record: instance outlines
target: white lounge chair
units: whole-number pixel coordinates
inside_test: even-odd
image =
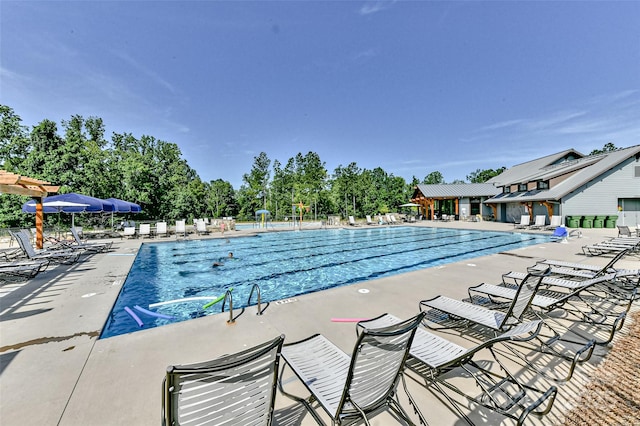
[[[523,316],[530,306],[543,277],[549,274],[545,272],[540,274],[535,274],[531,273],[526,276],[517,290],[516,294],[508,308],[505,312],[488,309],[471,303],[457,300],[444,296],[438,296],[432,299],[420,301],[420,309],[424,311],[428,309],[439,311],[455,321],[470,322],[475,323],[495,331],[504,332],[522,321]],[[429,325],[430,328],[453,328],[445,325],[434,326]],[[427,319],[432,320],[428,315]]]
[[[350,216],[348,217],[349,221],[349,225],[352,226],[361,226],[357,223],[356,222],[354,216]]]
[[[235,354],[228,355],[206,362],[194,364],[169,366],[163,383],[162,402],[162,426],[190,424],[207,425],[272,425],[278,371],[279,355],[284,339],[283,335],[275,339]]]
[[[140,224],[139,227],[139,236],[143,238],[151,237],[151,228],[150,224]]]
[[[546,225],[546,216],[544,215],[536,215],[535,219],[534,224],[529,226],[529,229],[543,229]]]
[[[359,335],[351,356],[346,354],[322,335],[317,334],[299,342],[283,345],[282,357],[285,362],[279,382],[280,389],[283,394],[303,404],[319,424],[324,424],[319,416],[311,406],[311,401],[317,401],[332,420],[333,424],[351,423],[361,419],[368,425],[367,419],[383,410],[388,409],[409,424],[413,424],[397,398],[396,389],[402,377],[404,366],[414,334],[424,314],[421,313],[411,319],[385,327],[376,329],[366,329]],[[306,399],[286,392],[283,387],[283,377],[288,365],[312,395]],[[408,392],[406,393],[422,424],[427,424]]]
[[[156,236],[160,237],[160,236],[164,237],[168,236],[167,226],[167,222],[157,222],[156,225]]]
[[[494,338],[467,348],[438,336],[418,327],[410,348],[409,357],[406,364],[408,368],[426,380],[427,386],[433,385],[446,399],[455,404],[442,387],[445,387],[478,404],[516,420],[521,424],[531,412],[541,415],[548,413],[553,405],[557,391],[556,387],[552,386],[545,391],[521,384],[498,358],[492,349],[497,343],[524,342],[537,338],[542,326],[542,321],[532,321],[521,324]],[[357,323],[358,331],[388,326],[398,323],[400,319],[388,314],[384,314],[380,317]],[[492,355],[494,362],[500,366],[504,376],[500,376],[484,367],[483,363],[474,361],[475,354],[486,349]],[[481,391],[481,397],[470,395],[468,387],[464,390],[456,385],[459,379],[471,377]],[[528,408],[518,403],[527,392],[536,392],[536,396]],[[519,391],[511,395],[501,392],[507,384]],[[452,381],[451,377],[454,370],[459,370],[461,374]],[[464,414],[460,413],[470,425],[474,423]],[[543,409],[535,410],[544,405]]]
[[[175,234],[177,238],[180,234],[182,237],[186,236],[186,221],[184,220],[176,220],[175,229]]]
[[[522,229],[527,228],[530,224],[530,216],[528,215],[521,215],[520,222],[514,225],[516,229]]]
[[[545,227],[544,229],[549,230],[554,230],[558,227],[562,226],[562,216],[554,215],[552,215],[550,220],[550,224]]]
[[[131,238],[135,238],[136,236],[136,228],[134,227],[124,227],[123,232],[123,237]]]
[[[371,215],[366,215],[366,221],[367,225],[378,225],[378,223],[372,220]]]
[[[210,233],[204,220],[196,220],[195,224],[196,232],[199,235],[207,235]]]

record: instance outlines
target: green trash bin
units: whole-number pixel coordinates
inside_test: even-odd
[[[572,228],[578,228],[580,223],[580,216],[568,216],[567,215],[566,220],[567,227]]]
[[[593,228],[602,228],[604,227],[604,223],[606,219],[607,216],[597,215],[599,216],[595,216],[593,223]]]
[[[593,222],[595,218],[595,216],[583,216],[581,222],[581,227],[584,228],[593,228]]]
[[[616,215],[614,216],[607,216],[606,220],[605,221],[605,228],[615,228],[616,226],[616,222],[618,218],[618,216]]]

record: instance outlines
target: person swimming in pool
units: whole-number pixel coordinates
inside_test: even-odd
[[[229,252],[228,256],[225,258],[221,258],[217,261],[212,264],[212,267],[215,267],[224,266],[224,260],[233,259],[235,259],[232,252]]]

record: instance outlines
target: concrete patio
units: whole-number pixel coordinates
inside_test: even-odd
[[[418,313],[418,302],[441,294],[460,299],[467,297],[466,289],[481,282],[498,283],[502,273],[512,270],[524,271],[538,260],[550,258],[603,266],[610,258],[583,256],[580,246],[618,235],[616,229],[582,229],[582,238],[573,238],[567,244],[547,243],[414,272],[296,297],[280,303],[271,303],[261,317],[252,306],[231,325],[227,324],[228,312],[101,340],[97,338],[126,277],[140,244],[156,240],[116,240],[112,252],[87,257],[75,265],[53,267],[28,282],[2,285],[0,303],[0,424],[5,425],[156,425],[160,423],[161,385],[167,365],[204,361],[226,353],[235,352],[285,333],[288,343],[320,332],[349,354],[355,341],[355,324],[331,322],[332,317],[372,317],[387,312],[404,319]],[[550,384],[526,371],[519,372],[523,379],[559,386],[558,397],[550,414],[541,419],[530,416],[530,424],[551,424],[561,422],[564,413],[573,406],[576,397],[590,374],[607,353],[607,347],[598,347],[592,359],[579,367],[571,382]],[[408,380],[409,389],[429,423],[433,425],[461,425],[467,423],[451,408],[417,381]],[[276,416],[282,423],[306,425],[316,423],[291,400],[278,392],[276,398]],[[512,420],[462,400],[461,409],[478,424],[514,424]],[[433,226],[487,230],[514,231],[512,224],[485,222],[424,222],[412,226]],[[620,262],[620,267],[640,268],[638,258],[628,256]],[[284,376],[288,388],[303,393],[302,386],[289,375]],[[393,421],[389,415],[381,414],[373,419],[372,425],[386,425]],[[226,232],[225,237],[248,235],[254,231]],[[466,342],[458,336],[447,334],[446,338],[460,342]],[[470,392],[474,391],[473,381],[467,380]],[[408,413],[414,411],[405,403]]]

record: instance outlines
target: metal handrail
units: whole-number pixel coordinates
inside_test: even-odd
[[[224,297],[221,309],[221,312],[224,312],[225,306],[228,298],[229,300],[229,320],[227,320],[227,323],[233,323],[235,322],[235,318],[233,316],[233,298],[231,290],[227,290]]]
[[[263,311],[268,307],[270,302],[267,302],[267,303],[264,309],[261,309],[261,293],[258,284],[254,284],[249,295],[247,302],[247,306],[251,305],[251,300],[254,293],[257,289],[257,309],[258,307],[257,315],[262,315]]]

